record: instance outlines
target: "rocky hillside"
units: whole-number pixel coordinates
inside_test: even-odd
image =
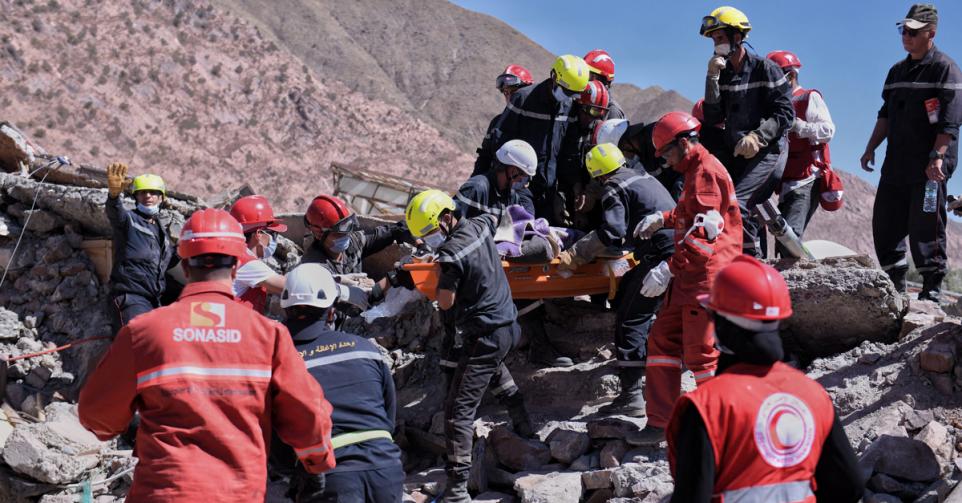
[[[445,0],[363,0],[348,2],[328,0],[214,0],[220,5],[243,16],[262,29],[262,33],[320,75],[339,79],[373,99],[384,100],[437,127],[445,137],[471,153],[477,147],[492,116],[503,108],[503,100],[494,88],[494,79],[508,63],[519,63],[529,68],[537,81],[548,77],[552,54],[500,20],[459,7]],[[652,120],[665,112],[676,109],[690,110],[692,103],[674,92],[655,87],[642,89],[630,84],[617,85],[613,94],[632,119]],[[595,47],[572,47],[571,51],[580,55]]]
[[[852,173],[840,171],[845,188],[845,205],[841,210],[834,212],[818,211],[813,218],[811,226],[805,235],[805,239],[823,239],[837,242],[866,255],[875,257],[872,233],[872,215],[876,189],[873,185]],[[962,268],[962,224],[955,221],[949,221],[947,232],[948,241],[947,246],[950,268]]]
[[[431,178],[442,184],[460,179],[473,160],[430,126],[403,109],[367,98],[338,80],[352,81],[348,75],[316,71],[279,45],[260,36],[246,21],[204,3],[188,1],[130,2],[64,0],[44,2],[0,0],[0,23],[7,28],[0,35],[0,107],[6,117],[54,153],[71,151],[75,161],[103,165],[113,160],[129,161],[135,171],[150,170],[163,174],[174,188],[203,196],[217,193],[246,182],[275,199],[282,209],[297,210],[313,195],[328,188],[331,162],[353,163],[404,177]]]

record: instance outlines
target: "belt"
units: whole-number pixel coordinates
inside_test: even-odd
[[[332,437],[331,441],[334,449],[375,439],[383,438],[393,441],[391,433],[385,430],[369,430],[367,431],[360,431],[343,433]]]

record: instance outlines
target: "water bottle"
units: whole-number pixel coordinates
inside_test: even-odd
[[[939,183],[934,180],[928,180],[925,185],[923,207],[923,211],[927,213],[934,213],[937,207]]]

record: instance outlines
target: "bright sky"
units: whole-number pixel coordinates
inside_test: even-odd
[[[876,184],[879,172],[866,173],[858,166],[881,103],[880,92],[889,67],[906,56],[895,23],[902,20],[913,2],[886,0],[808,0],[801,2],[751,0],[731,4],[746,13],[753,26],[748,41],[761,56],[778,49],[795,51],[803,65],[800,76],[802,86],[818,88],[826,99],[838,131],[832,143],[833,166],[859,174]],[[677,91],[694,102],[702,96],[707,63],[712,53],[712,41],[697,34],[702,17],[724,3],[700,0],[668,1],[611,0],[584,3],[572,0],[452,0],[458,5],[502,20],[555,54],[571,53],[579,56],[596,47],[610,51],[616,64],[616,81],[633,83],[641,87],[656,85]],[[936,2],[941,26],[935,40],[937,46],[958,62],[962,61],[962,36],[950,27],[962,27],[962,1]],[[949,182],[949,193],[962,194],[962,171]],[[876,150],[877,168],[882,165],[885,143]]]

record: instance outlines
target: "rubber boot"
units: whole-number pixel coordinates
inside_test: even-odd
[[[439,501],[446,503],[470,503],[472,500],[468,491],[468,483],[467,479],[454,478],[450,476],[448,476],[445,489]]]
[[[642,385],[644,373],[644,369],[639,367],[623,367],[619,369],[619,376],[621,383],[621,393],[609,404],[600,408],[598,412],[604,415],[622,415],[630,417],[642,417],[646,415],[645,401],[643,395]]]
[[[522,394],[518,391],[512,395],[505,398],[503,402],[507,409],[515,433],[524,438],[530,438],[534,437],[534,429],[530,417],[526,408]]]

